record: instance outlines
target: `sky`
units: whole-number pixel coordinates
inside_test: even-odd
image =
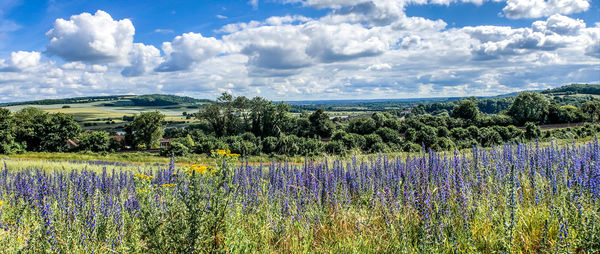
[[[0,102],[102,95],[145,94],[161,93],[213,99],[225,92],[238,96],[259,96],[274,100],[378,99],[499,95],[516,91],[545,89],[572,83],[600,83],[600,1],[592,0],[290,0],[194,1],[172,0],[143,1],[95,0],[0,0]]]

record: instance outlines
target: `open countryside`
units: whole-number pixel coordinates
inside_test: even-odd
[[[0,2],[0,253],[579,253],[600,253],[600,22],[598,2],[582,0],[524,1],[449,1],[355,0],[233,1],[41,1],[37,3],[9,0]]]

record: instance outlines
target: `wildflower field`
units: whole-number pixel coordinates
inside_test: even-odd
[[[468,152],[443,153],[425,152],[405,158],[389,158],[384,155],[372,160],[326,161],[308,161],[300,165],[278,162],[257,166],[239,165],[240,157],[225,150],[213,151],[213,164],[178,168],[173,163],[168,167],[145,171],[106,169],[99,171],[77,170],[47,171],[38,169],[14,170],[6,166],[0,175],[0,252],[63,253],[354,253],[600,253],[600,145],[597,140],[589,143],[541,147],[535,144],[504,145],[489,149],[475,148]]]

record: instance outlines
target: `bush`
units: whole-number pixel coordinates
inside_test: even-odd
[[[403,147],[403,151],[408,152],[418,152],[422,151],[422,147],[419,145],[415,143],[411,142],[406,142]]]
[[[348,132],[353,133],[361,134],[361,135],[374,133],[373,132],[376,130],[377,126],[375,120],[369,117],[360,117],[351,120],[348,126]]]
[[[107,133],[103,131],[95,131],[91,132],[88,132],[80,134],[79,139],[79,144],[78,148],[80,151],[84,151],[101,152],[110,150],[111,139],[109,138]]]
[[[437,151],[451,150],[455,148],[455,145],[453,141],[448,138],[444,137],[441,137],[437,139],[435,144],[432,146],[432,150]]]
[[[302,142],[300,144],[299,150],[299,154],[305,156],[315,156],[320,154],[323,150],[324,145],[323,144],[320,140],[316,139],[308,138],[301,138]]]
[[[272,136],[270,137],[265,137],[262,141],[262,152],[269,154],[276,152],[278,139],[276,137],[272,137]]]
[[[416,141],[425,145],[425,147],[431,147],[434,143],[435,145],[437,134],[437,129],[434,127],[429,126],[425,126],[417,132],[417,139]]]
[[[378,129],[375,133],[380,136],[383,141],[383,142],[388,143],[401,144],[402,140],[399,133],[395,130],[391,128],[385,127]]]
[[[366,145],[366,140],[364,136],[354,133],[348,133],[342,137],[342,141],[347,148],[350,149],[356,148],[362,150],[364,150]]]
[[[338,140],[336,141],[332,141],[325,143],[324,148],[325,152],[326,152],[329,154],[340,155],[345,153],[346,152],[346,148],[343,142]]]
[[[479,142],[483,147],[487,147],[495,145],[502,143],[503,140],[500,134],[493,129],[495,128],[489,127],[483,127],[485,128],[480,128],[479,137]]]
[[[169,146],[166,148],[161,148],[159,152],[160,155],[165,157],[174,156],[186,156],[189,154],[190,148],[187,146],[179,142],[171,142]]]
[[[525,138],[530,139],[534,139],[540,137],[541,137],[541,130],[535,123],[531,122],[527,122],[525,125]]]

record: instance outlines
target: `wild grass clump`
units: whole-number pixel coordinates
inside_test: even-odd
[[[240,166],[238,156],[224,150],[215,150],[210,165],[196,165],[179,169],[172,164],[167,168],[149,171],[77,171],[11,170],[7,168],[0,173],[0,242],[5,252],[167,253],[473,253],[600,253],[600,144],[596,141],[580,145],[548,146],[508,144],[490,149],[475,148],[467,152],[441,153],[428,152],[405,158],[389,158],[383,155],[368,160],[330,161],[305,161],[304,165],[276,162],[265,165],[252,166],[244,163]]]

